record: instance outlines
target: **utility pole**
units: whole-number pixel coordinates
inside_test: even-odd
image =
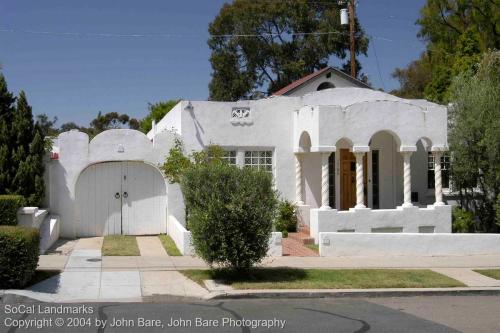
[[[354,0],[349,0],[348,3],[349,15],[350,37],[350,44],[351,66],[351,76],[355,78],[357,77],[356,68],[356,64],[355,43],[355,38],[354,34],[355,30],[355,15]]]

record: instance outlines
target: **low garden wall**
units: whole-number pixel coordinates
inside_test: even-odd
[[[180,251],[184,255],[194,255],[194,249],[192,245],[191,238],[191,234],[173,215],[169,215],[167,226],[167,231],[169,235],[173,240]],[[269,249],[267,254],[269,257],[273,257],[282,256],[282,232],[272,232],[269,242]]]
[[[431,205],[426,208],[410,207],[399,207],[395,209],[381,209],[373,210],[368,208],[358,209],[351,209],[347,211],[311,209],[310,220],[310,235],[315,238],[316,245],[318,244],[319,234],[323,232],[354,232],[359,233],[384,232],[392,232],[415,233],[451,233],[451,206],[448,205],[438,206]]]
[[[411,233],[353,233],[321,232],[319,235],[319,241],[320,256],[330,257],[345,256],[427,256],[462,255],[500,254],[500,234],[453,234],[449,233],[435,234]]]

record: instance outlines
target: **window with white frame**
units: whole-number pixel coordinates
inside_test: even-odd
[[[236,165],[236,150],[227,150],[224,152],[224,156],[222,156],[222,159],[226,161],[227,161],[228,164],[232,165]]]
[[[253,150],[251,151],[245,151],[244,158],[244,166],[247,167],[257,168],[257,169],[272,173],[273,172],[272,151],[270,150]]]
[[[450,166],[450,155],[446,152],[441,158],[441,170],[442,184],[443,188],[449,188],[450,184],[449,180]],[[430,152],[428,152],[428,188],[432,190],[435,186],[434,169],[434,155]]]

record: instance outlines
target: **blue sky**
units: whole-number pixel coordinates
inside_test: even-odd
[[[175,1],[153,0],[122,0],[118,1],[92,0],[79,1],[57,0],[0,0],[0,29],[11,30],[15,32],[0,31],[0,59],[10,90],[17,94],[21,89],[25,91],[35,114],[45,113],[59,118],[58,125],[71,120],[85,126],[99,111],[125,113],[141,119],[147,112],[147,103],[176,98],[203,100],[207,98],[211,70],[207,42],[207,26],[217,14],[225,0],[191,0]],[[418,27],[414,23],[425,0],[360,0],[357,7],[359,19],[366,32],[375,37],[369,48],[368,57],[360,57],[364,71],[376,88],[383,87],[388,91],[397,87],[397,81],[391,78],[391,72],[397,67],[402,67],[419,56],[425,47],[416,37]],[[163,34],[141,38],[29,33],[22,31],[51,32],[62,33]],[[331,58],[330,65],[338,65],[338,60]],[[377,66],[375,51],[377,56],[380,72]]]

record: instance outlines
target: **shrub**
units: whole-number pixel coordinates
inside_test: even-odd
[[[263,259],[267,253],[277,201],[270,174],[249,168],[240,169],[225,163],[208,163],[197,165],[185,171],[181,180],[181,187],[188,214],[187,219],[196,253],[211,266],[215,263],[221,266],[230,268],[235,271],[247,270],[254,264]]]
[[[17,220],[17,213],[18,209],[24,206],[25,201],[22,195],[0,195],[0,225],[10,225],[12,226],[17,225],[18,221]]]
[[[474,232],[474,225],[475,223],[473,214],[458,207],[454,207],[452,214],[452,232],[457,233],[463,233]]]
[[[0,288],[22,288],[30,281],[34,274],[38,263],[39,255],[39,233],[36,229],[19,226],[0,226]]]
[[[278,208],[278,212],[277,217],[275,223],[275,227],[276,231],[282,231],[283,237],[287,237],[289,232],[295,232],[297,228],[298,219],[297,218],[297,207],[292,203],[287,200],[284,200],[279,202]]]

